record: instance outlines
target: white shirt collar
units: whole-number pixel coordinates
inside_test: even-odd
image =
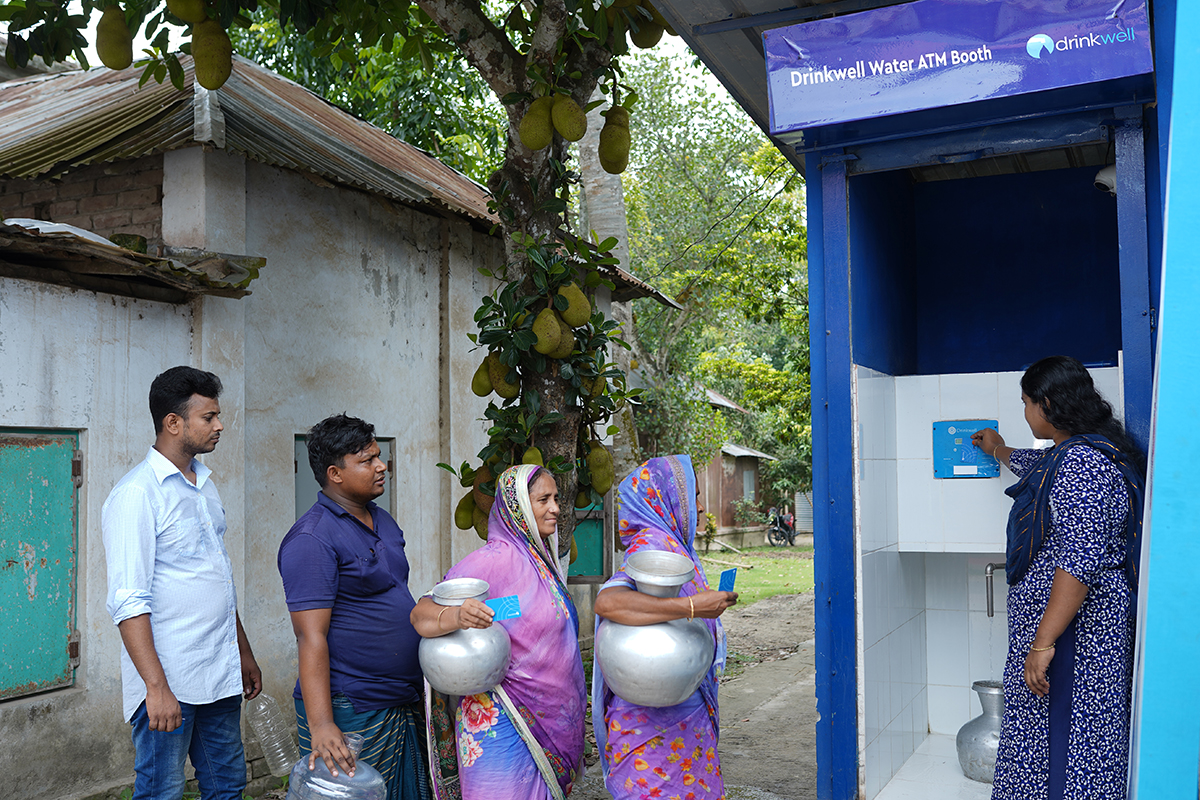
[[[182,473],[175,464],[155,448],[151,447],[146,458],[150,465],[159,484],[163,483],[167,478],[174,474],[178,474],[186,480]],[[189,465],[196,475],[196,487],[201,488],[211,473],[211,469],[194,457]]]

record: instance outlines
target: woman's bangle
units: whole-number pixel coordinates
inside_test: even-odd
[[[997,444],[993,451],[992,458],[998,460],[997,457],[998,450],[1001,445],[1002,444]]]
[[[1030,652],[1043,652],[1051,650],[1055,648],[1055,644],[1053,643],[1046,647],[1039,648],[1030,646]]]
[[[446,606],[439,612],[436,623],[438,631],[442,630],[441,625],[441,620],[442,616],[446,611],[450,610],[451,606]]]
[[[694,603],[693,598],[690,594],[688,597],[690,610],[689,619],[694,619]]]

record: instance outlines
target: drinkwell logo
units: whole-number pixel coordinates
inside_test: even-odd
[[[1075,35],[1055,40],[1050,36],[1041,32],[1029,38],[1026,45],[1027,54],[1036,59],[1040,59],[1055,51],[1068,51],[1135,41],[1134,29],[1130,27],[1114,32],[1083,35]]]
[[[1053,39],[1049,36],[1045,34],[1036,34],[1029,39],[1026,46],[1027,51],[1030,56],[1034,58],[1041,58],[1043,53],[1049,53],[1053,52],[1055,45]]]

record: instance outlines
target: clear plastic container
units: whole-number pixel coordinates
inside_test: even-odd
[[[288,794],[286,800],[386,800],[387,788],[382,775],[368,763],[357,759],[364,740],[360,734],[344,734],[346,745],[355,756],[355,773],[352,778],[339,769],[336,777],[331,775],[322,758],[316,758],[314,768],[309,771],[307,755],[296,762],[290,773]]]
[[[261,692],[257,697],[247,702],[247,718],[261,747],[271,773],[276,776],[281,777],[289,774],[292,766],[299,757],[299,751],[292,733],[292,721],[284,716],[276,701],[270,696]]]

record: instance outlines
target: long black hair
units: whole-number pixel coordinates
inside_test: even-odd
[[[1028,368],[1021,379],[1022,392],[1041,407],[1046,419],[1053,427],[1073,435],[1097,434],[1106,438],[1133,461],[1138,471],[1145,474],[1145,458],[1141,449],[1115,417],[1110,403],[1096,390],[1091,376],[1081,362],[1069,356],[1051,356],[1038,361]]]

